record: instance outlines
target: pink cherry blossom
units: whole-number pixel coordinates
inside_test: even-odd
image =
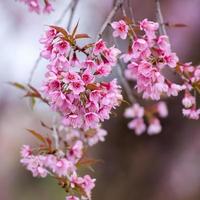
[[[79,140],[77,140],[73,146],[69,148],[67,155],[68,160],[73,161],[75,163],[82,157],[83,151],[83,142]]]
[[[103,52],[106,48],[105,42],[101,39],[99,41],[95,43],[93,51],[94,54],[97,55]]]
[[[152,21],[147,21],[149,20],[145,19],[141,21],[140,24],[140,29],[144,31],[145,32],[148,39],[149,40],[155,39],[156,38],[156,34],[155,33],[158,29],[159,28],[159,24]]]
[[[74,81],[69,84],[68,89],[72,90],[74,94],[79,95],[80,93],[85,91],[84,82],[80,80],[76,81]]]
[[[31,155],[32,153],[32,151],[29,145],[23,145],[21,149],[21,153],[20,151],[21,155],[21,157],[25,158]]]
[[[121,20],[117,22],[114,22],[111,24],[112,28],[116,31],[113,32],[113,36],[115,37],[119,37],[118,36],[122,39],[126,39],[128,32],[128,25],[124,22],[126,21]]]
[[[27,168],[27,170],[31,171],[34,177],[41,177],[43,178],[47,176],[48,174],[48,172],[44,165],[45,165],[46,157],[44,156],[39,155],[39,156],[30,155],[30,156],[25,157],[21,159],[21,163]]]

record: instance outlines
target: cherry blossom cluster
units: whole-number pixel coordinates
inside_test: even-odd
[[[92,146],[100,142],[104,142],[105,140],[105,136],[108,134],[106,130],[100,127],[98,127],[94,129],[90,129],[86,131],[81,130],[63,126],[62,124],[59,128],[60,133],[60,137],[62,137],[62,139],[65,143],[66,142],[70,144],[74,142],[72,141],[81,140],[84,144],[86,146]]]
[[[137,24],[131,23],[127,23],[123,20],[118,21],[111,24],[114,30],[113,35],[115,37],[119,37],[123,39],[129,38],[131,42],[129,43],[128,53],[124,53],[121,57],[127,65],[125,72],[125,76],[128,80],[132,80],[136,82],[135,88],[136,88],[138,93],[142,93],[142,97],[145,99],[159,100],[165,96],[177,96],[180,91],[184,91],[185,95],[182,101],[184,107],[183,111],[183,115],[191,119],[199,119],[200,109],[196,109],[196,102],[194,94],[197,92],[199,93],[200,84],[199,77],[199,66],[195,67],[192,66],[191,63],[181,64],[178,57],[177,57],[176,53],[172,52],[168,37],[165,35],[158,35],[159,24],[155,22],[149,21],[146,18]],[[167,78],[163,71],[166,69],[170,69],[174,72],[179,74],[182,80],[182,84],[177,84]]]
[[[184,107],[183,110],[183,115],[191,119],[198,120],[200,115],[200,109],[198,108],[197,107],[196,98],[196,94],[200,92],[199,88],[200,84],[200,66],[192,66],[192,63],[184,63],[186,64],[178,65],[177,67],[177,71],[181,76],[184,81],[185,85],[186,88],[184,92],[184,96],[182,100],[182,103]]]
[[[129,122],[128,127],[134,131],[136,135],[140,135],[146,131],[147,129],[147,134],[150,135],[152,135],[160,133],[162,129],[162,127],[158,118],[158,117],[165,118],[168,116],[168,110],[165,102],[161,101],[156,104],[151,106],[145,107],[140,106],[138,103],[135,103],[130,107],[125,110],[124,116],[127,118],[131,118],[132,120]]]
[[[30,146],[26,145],[23,146],[21,152],[21,158],[22,156],[21,162],[27,169],[27,170],[31,171],[34,177],[41,177],[43,178],[49,175],[53,176],[63,188],[67,191],[67,195],[66,200],[77,199],[77,200],[82,199],[91,199],[91,191],[95,186],[95,179],[92,179],[89,174],[82,177],[78,175],[77,169],[81,166],[81,160],[83,157],[83,151],[84,147],[82,141],[76,140],[72,145],[68,146],[68,148],[63,151],[59,150],[53,150],[46,148],[31,149]]]
[[[109,82],[100,81],[101,78],[110,74],[112,69],[116,65],[117,55],[121,52],[113,46],[113,47],[108,48],[103,40],[100,40],[94,44],[90,44],[90,48],[81,48],[71,41],[73,38],[66,39],[61,32],[58,31],[54,28],[50,28],[41,39],[40,41],[44,46],[41,56],[49,60],[48,69],[43,89],[44,92],[49,101],[52,108],[61,114],[63,124],[69,127],[82,129],[86,131],[90,129],[94,129],[99,127],[100,122],[110,118],[111,110],[119,105],[122,99],[120,86],[117,83],[116,79]],[[66,31],[65,34],[69,35]]]
[[[41,2],[40,4],[40,0],[18,0],[26,4],[27,5],[30,12],[34,12],[38,14],[42,13],[40,12],[47,13],[51,13],[53,10],[52,4],[48,1],[50,0],[42,0],[43,2],[43,6]]]
[[[136,87],[138,92],[142,94],[145,99],[159,100],[162,95],[173,96],[177,96],[179,92],[185,88],[184,86],[173,83],[165,77],[162,73],[163,68],[175,68],[179,60],[175,53],[171,51],[171,47],[167,36],[165,35],[158,36],[157,32],[159,27],[158,23],[152,22],[145,19],[139,23],[139,28],[141,32],[138,36],[134,35],[132,44],[130,45],[128,53],[123,54],[122,57],[125,63],[128,63],[125,75],[127,79],[136,81]],[[128,36],[130,27],[122,20],[121,21],[112,23],[112,27],[114,28],[113,37],[120,36],[123,40]]]

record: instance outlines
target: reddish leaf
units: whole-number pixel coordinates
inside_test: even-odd
[[[73,30],[72,35],[73,38],[76,33],[79,23],[79,20]]]
[[[36,131],[29,129],[25,129],[29,132],[39,140],[44,143],[46,144],[46,140],[45,139],[41,134],[36,132]]]
[[[89,38],[91,37],[87,34],[76,34],[75,37],[75,39],[80,39]]]
[[[61,33],[66,37],[68,38],[69,34],[68,33],[64,28],[57,26],[55,26],[51,25],[50,27],[55,29],[60,33]]]
[[[40,97],[41,96],[38,90],[29,84],[28,83],[29,88],[36,94],[36,96]]]
[[[188,25],[181,23],[177,23],[173,24],[171,23],[168,22],[164,23],[166,26],[171,27],[175,27],[179,28],[188,27]]]

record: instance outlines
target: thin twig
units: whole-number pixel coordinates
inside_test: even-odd
[[[131,2],[132,1],[128,0],[128,6],[130,13],[131,19],[135,22],[133,9],[132,6]]]
[[[79,0],[73,0],[73,4],[71,8],[71,11],[68,23],[67,28],[68,31],[70,31],[71,26],[75,12],[76,8],[78,4]]]
[[[121,61],[120,59],[118,62],[119,66],[117,68],[118,75],[121,81],[121,83],[124,89],[129,100],[132,104],[136,101],[134,95],[133,97],[133,92],[128,82],[125,78],[123,74],[124,67],[122,62]]]
[[[64,10],[59,18],[59,19],[56,20],[54,24],[60,24],[65,17],[68,12],[72,7],[74,3],[74,1],[72,0],[71,1],[68,5]]]
[[[132,90],[127,81],[124,77],[123,72],[123,65],[121,61],[119,59],[119,66],[117,68],[117,72],[120,79],[122,85],[125,91],[130,102],[133,103],[135,102],[135,98],[134,98]],[[98,39],[100,38],[108,25],[109,24],[110,24],[112,19],[115,15],[119,8],[123,6],[123,4],[124,0],[115,0],[114,3],[114,5],[112,9],[105,20],[98,34]],[[116,41],[115,39],[115,44],[117,45]]]
[[[124,73],[124,65],[120,59],[118,59],[118,65],[120,66],[117,66],[117,72],[123,88],[124,88],[124,89],[129,100],[132,104],[136,102],[136,100],[133,94],[133,91],[130,85],[127,80],[124,76],[123,71]],[[114,42],[118,49],[118,46],[116,38],[114,38]]]
[[[55,145],[55,147],[58,151],[59,147],[59,139],[57,129],[57,124],[56,115],[54,115],[53,118],[53,128],[52,135],[54,139]]]
[[[41,56],[39,55],[32,68],[30,74],[28,81],[28,84],[31,84],[34,74],[41,60]]]
[[[115,15],[118,10],[122,5],[124,0],[115,0],[115,1],[114,5],[112,9],[106,18],[100,30],[97,35],[98,39],[97,37],[98,40],[102,35],[106,28],[111,22],[112,19]]]
[[[167,34],[164,21],[163,16],[161,9],[160,1],[159,0],[155,0],[156,6],[156,12],[157,10],[156,14],[157,20],[160,26],[158,27],[160,27],[159,30],[159,34],[162,35],[167,35]]]
[[[63,20],[70,9],[71,9],[70,19],[69,19],[67,27],[70,27],[72,22],[73,17],[75,9],[75,7],[76,7],[79,0],[71,0],[71,1],[68,5],[64,10],[60,16],[54,23],[54,24],[59,25]],[[39,55],[34,64],[31,71],[30,75],[28,79],[28,84],[31,84],[33,77],[37,68],[39,64],[42,59],[41,59],[40,55]]]

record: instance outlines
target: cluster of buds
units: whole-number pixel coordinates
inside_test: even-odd
[[[168,116],[168,110],[165,102],[164,102],[161,101],[156,104],[151,106],[145,107],[140,106],[138,103],[133,104],[133,105],[125,110],[124,116],[127,118],[131,118],[133,119],[129,122],[128,127],[134,131],[136,135],[140,135],[146,131],[147,129],[147,134],[150,135],[154,135],[160,133],[162,129],[162,127],[158,118],[159,117],[164,118]]]
[[[53,10],[52,4],[48,1],[50,0],[43,0],[43,4],[43,5],[41,5],[42,3],[38,2],[41,0],[18,0],[26,4],[27,5],[30,12],[36,12],[34,13],[40,14],[41,12],[46,13],[51,13]]]
[[[46,74],[46,79],[43,88],[46,97],[47,97],[52,108],[61,114],[63,124],[69,127],[81,129],[85,131],[98,128],[100,123],[107,119],[109,119],[112,109],[118,107],[122,99],[120,86],[117,83],[116,79],[109,82],[100,81],[101,78],[110,74],[112,69],[116,64],[117,56],[120,52],[115,47],[107,48],[103,39],[93,44],[88,44],[81,48],[76,44],[76,40],[88,36],[84,34],[79,34],[75,35],[75,32],[71,35],[63,29],[52,27],[46,32],[44,37],[39,41],[45,46],[41,53],[42,56],[50,61],[47,67],[48,71]]]
[[[26,145],[23,146],[21,152],[21,158],[22,156],[21,162],[27,169],[27,170],[31,171],[34,177],[41,177],[43,178],[50,175],[56,179],[61,186],[67,193],[66,200],[77,199],[75,200],[84,199],[91,199],[91,191],[95,185],[95,179],[90,178],[90,175],[86,175],[82,177],[78,175],[78,168],[83,167],[84,159],[84,146],[82,141],[78,140],[74,141],[71,145],[69,145],[61,150],[60,148],[59,150],[52,147],[50,138],[45,138],[37,133],[33,133],[38,135],[42,138],[43,144],[38,148],[31,149],[30,146]]]

